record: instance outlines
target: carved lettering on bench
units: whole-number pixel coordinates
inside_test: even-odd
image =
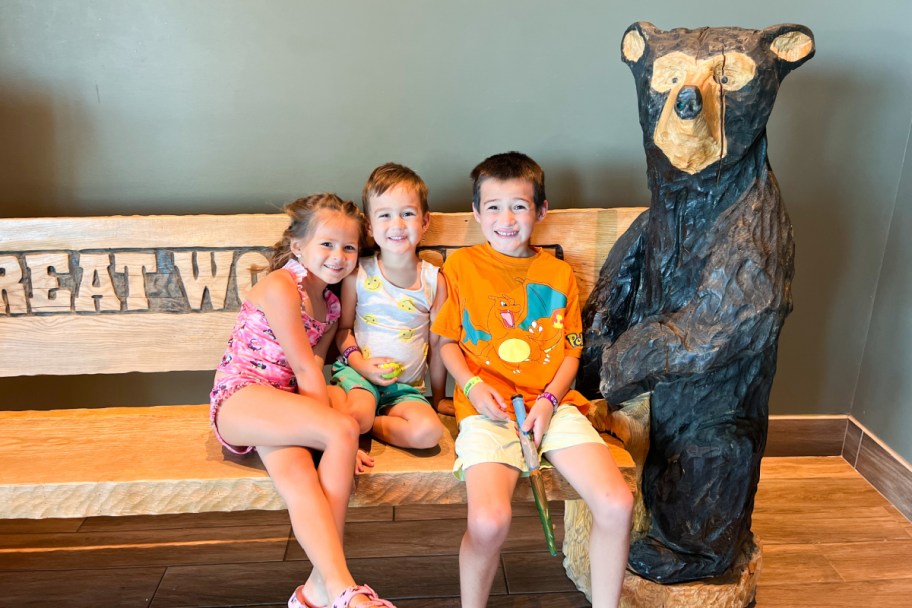
[[[0,317],[45,314],[73,314],[88,315],[142,313],[190,314],[237,310],[256,281],[268,272],[270,247],[192,250],[188,249],[55,251],[35,253],[0,251]],[[441,266],[449,254],[462,246],[419,247],[420,257]],[[540,245],[546,250],[563,259],[560,245]]]
[[[149,303],[145,286],[145,274],[150,273],[155,273],[157,269],[155,254],[150,252],[115,252],[114,257],[114,272],[124,274],[126,285],[125,310],[130,311],[149,310]]]
[[[233,251],[175,251],[174,256],[174,263],[183,284],[191,309],[198,312],[204,305],[207,290],[213,310],[224,310],[233,255]]]
[[[237,291],[240,302],[243,302],[246,297],[247,293],[254,284],[257,279],[268,273],[269,259],[261,253],[255,251],[251,251],[240,255],[237,260],[235,273],[237,284]],[[259,268],[263,270],[253,270]]]
[[[14,256],[3,254],[0,258],[0,314],[23,314],[27,312],[27,308],[25,287],[22,283],[22,269],[18,259]]]
[[[31,280],[31,294],[29,300],[29,307],[32,312],[71,312],[71,290],[60,287],[60,279],[58,275],[70,273],[70,256],[64,252],[52,252],[49,253],[25,254],[25,261],[28,268]]]
[[[115,292],[110,271],[111,257],[109,253],[81,253],[78,266],[82,269],[82,274],[75,300],[75,310],[79,312],[118,311],[122,308]]]

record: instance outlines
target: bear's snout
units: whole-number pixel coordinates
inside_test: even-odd
[[[699,89],[694,86],[685,86],[680,89],[675,101],[674,110],[678,117],[683,120],[691,120],[697,117],[702,110],[703,104],[702,95]]]

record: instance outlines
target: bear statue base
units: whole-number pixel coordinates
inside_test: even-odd
[[[661,584],[642,577],[628,570],[625,576],[621,601],[621,608],[650,608],[660,606],[672,608],[745,608],[753,601],[762,564],[761,544],[754,536],[753,543],[748,543],[727,572],[715,577],[686,583]],[[613,411],[604,400],[592,400],[587,416],[598,432],[608,433],[620,440],[631,455],[636,466],[636,483],[631,535],[633,540],[643,537],[649,529],[649,516],[643,502],[642,480],[644,463],[649,447],[651,394],[644,393],[621,404]],[[582,500],[565,501],[564,525],[565,531],[563,547],[565,572],[576,586],[591,602],[591,584],[589,550],[589,542],[591,527],[591,512]]]
[[[691,582],[665,585],[654,582],[627,571],[625,575],[620,606],[624,608],[650,608],[661,606],[672,608],[744,608],[751,605],[755,598],[758,580],[762,567],[762,550],[760,542],[755,535],[752,543],[748,543],[728,572],[717,577]],[[568,576],[582,593],[591,601],[591,581],[589,569],[588,539],[591,527],[591,515],[583,500],[566,501],[564,520],[566,530],[563,549],[565,556],[563,564]]]

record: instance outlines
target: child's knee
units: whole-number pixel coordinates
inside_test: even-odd
[[[484,507],[470,508],[467,523],[468,532],[474,541],[499,550],[508,535],[512,518],[511,505],[508,503],[504,505],[485,505]]]
[[[438,445],[445,431],[443,425],[434,414],[433,416],[423,417],[416,420],[410,425],[411,429],[411,442],[414,448],[423,449],[433,448]]]
[[[588,505],[594,520],[602,525],[610,526],[619,525],[628,527],[632,517],[634,498],[629,488],[625,485],[620,485],[616,487],[609,487],[594,500]]]
[[[342,410],[357,422],[359,429],[359,433],[363,434],[371,430],[376,414],[376,402],[371,394],[367,391],[359,389],[352,389],[348,394]]]
[[[354,410],[350,412],[351,418],[355,421],[358,427],[359,434],[363,434],[369,432],[372,428],[375,417],[374,413],[361,410]]]
[[[324,421],[325,427],[329,435],[329,442],[336,442],[342,444],[352,444],[357,446],[359,435],[360,435],[359,424],[353,417],[343,413],[335,413],[335,415],[327,415]]]

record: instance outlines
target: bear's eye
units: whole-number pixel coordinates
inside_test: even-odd
[[[726,92],[734,92],[739,90],[752,80],[756,72],[756,65],[753,59],[742,53],[725,53],[724,57],[720,56],[713,58],[712,77],[717,84],[723,87]]]
[[[671,80],[672,83],[675,84],[678,82],[678,78],[677,77],[673,77]]]

